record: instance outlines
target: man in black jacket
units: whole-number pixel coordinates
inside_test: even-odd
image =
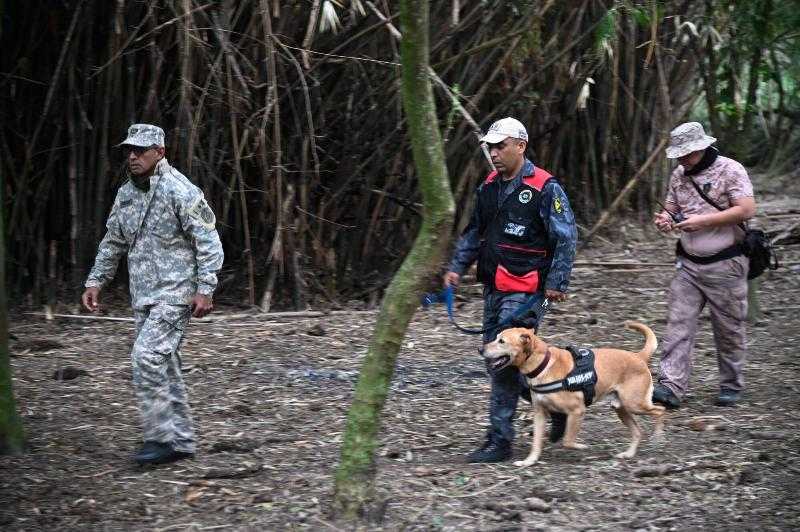
[[[444,284],[457,286],[461,276],[474,261],[478,261],[478,278],[484,285],[483,343],[491,342],[501,330],[508,327],[538,328],[537,318],[533,311],[517,317],[517,310],[534,298],[534,309],[545,297],[551,301],[564,301],[575,254],[577,235],[573,213],[564,190],[552,175],[536,166],[524,156],[528,139],[526,128],[517,120],[509,117],[495,122],[481,141],[487,144],[495,169],[477,189],[475,207],[468,225],[459,239],[448,271],[444,277]],[[490,370],[492,386],[489,411],[490,425],[484,445],[469,455],[469,462],[497,462],[509,459],[514,435],[513,420],[520,394],[531,399],[526,380],[514,366],[495,372]],[[553,415],[550,441],[557,441],[564,433],[565,415]]]

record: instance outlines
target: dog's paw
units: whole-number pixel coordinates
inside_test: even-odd
[[[588,445],[584,444],[576,443],[569,444],[565,443],[563,446],[565,448],[577,450],[584,450],[588,448]]]
[[[626,451],[616,455],[616,458],[623,459],[629,459],[634,457],[636,453],[634,452],[636,451]]]
[[[513,462],[513,465],[519,467],[528,467],[536,463],[537,461],[536,459],[532,460],[526,459],[527,460],[517,461]]]

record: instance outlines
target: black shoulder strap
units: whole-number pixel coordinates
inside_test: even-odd
[[[727,210],[720,206],[704,193],[692,177],[689,177],[689,180],[695,189],[701,197],[703,199],[708,203],[720,211]],[[746,232],[747,228],[744,223],[739,223],[738,225],[742,230]]]

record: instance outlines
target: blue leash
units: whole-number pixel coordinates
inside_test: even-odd
[[[512,321],[525,315],[536,307],[536,297],[532,296],[510,316],[499,323],[496,326],[483,329],[471,329],[463,327],[457,324],[454,318],[454,288],[450,285],[440,292],[425,294],[422,299],[422,304],[425,309],[435,303],[445,303],[447,308],[448,317],[451,324],[460,331],[469,334],[483,334],[490,331],[501,328],[511,323]],[[538,306],[538,312],[535,313],[537,317],[537,328],[548,308],[549,300],[545,297]]]

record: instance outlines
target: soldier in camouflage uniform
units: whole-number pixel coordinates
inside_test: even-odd
[[[82,300],[85,307],[94,313],[98,307],[100,290],[113,278],[121,257],[127,253],[131,295],[137,333],[132,351],[133,379],[144,427],[144,445],[134,458],[139,463],[165,463],[192,456],[195,452],[195,439],[185,387],[181,375],[179,347],[190,316],[201,317],[212,311],[212,295],[217,285],[217,273],[223,264],[223,251],[215,225],[215,217],[201,190],[168,163],[165,157],[164,131],[155,125],[134,124],[129,128],[127,138],[121,143],[127,154],[129,179],[119,190],[107,222],[107,231],[99,247],[94,266],[88,277]]]
[[[443,278],[445,286],[458,284],[461,276],[477,258],[479,279],[484,285],[483,341],[488,344],[505,327],[538,328],[536,314],[516,316],[517,310],[532,299],[536,309],[544,298],[554,301],[564,301],[576,250],[577,233],[574,216],[563,188],[549,173],[537,167],[525,157],[528,136],[523,124],[512,118],[505,118],[494,123],[481,141],[487,143],[496,171],[491,173],[479,187],[470,222],[460,237],[448,271]],[[514,367],[491,372],[490,425],[484,445],[469,455],[469,462],[497,462],[509,459],[514,436],[513,420],[520,395],[531,400],[526,378]],[[557,441],[563,434],[567,416],[557,413],[552,415],[551,441]],[[500,328],[500,324],[513,316],[514,320]]]

